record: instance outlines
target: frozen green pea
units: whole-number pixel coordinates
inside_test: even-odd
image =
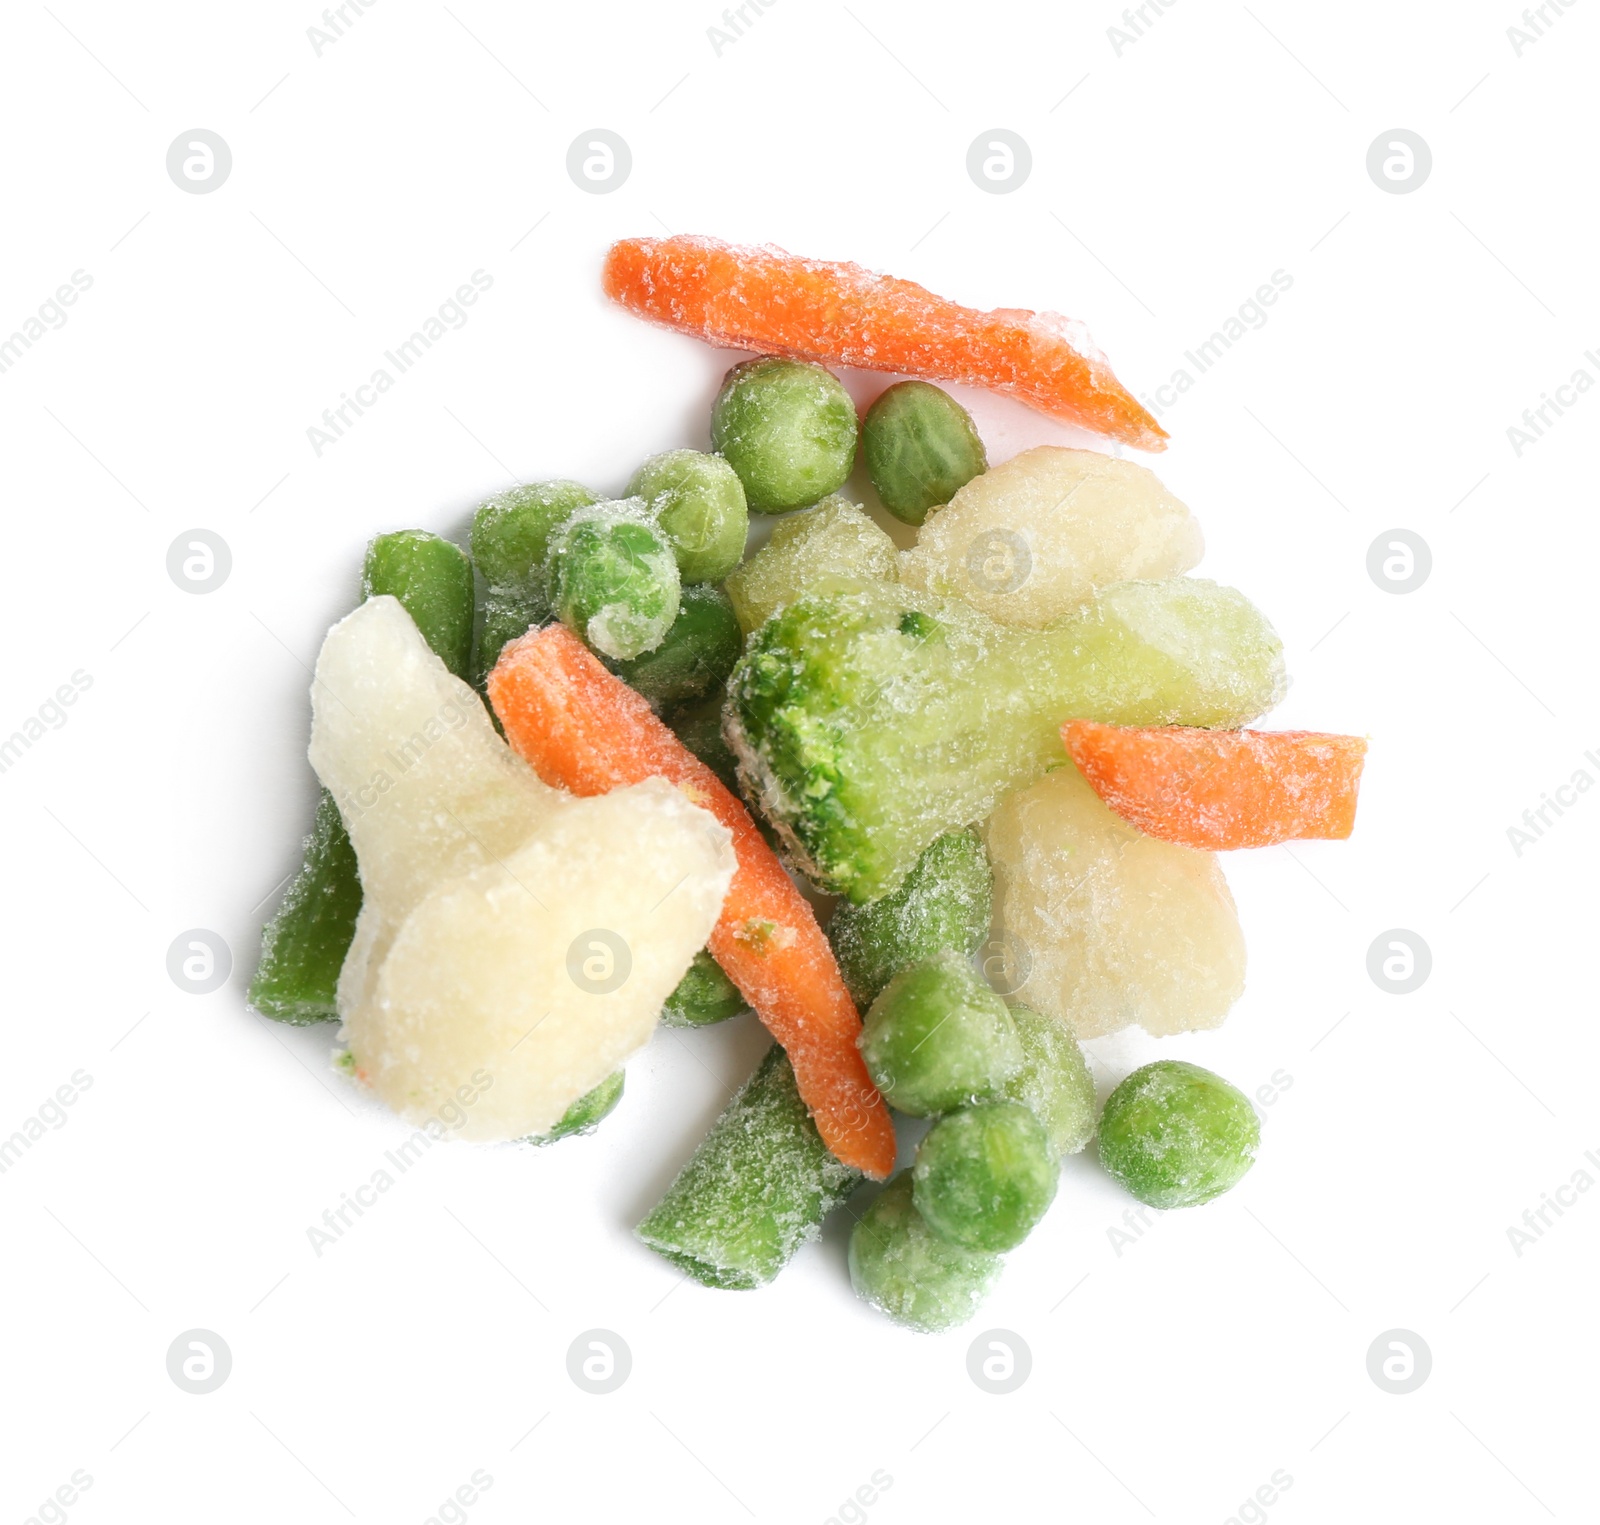
[[[319,794],[312,830],[304,842],[302,866],[264,929],[260,958],[249,988],[248,1001],[262,1015],[297,1026],[336,1020],[337,979],[353,935],[362,895],[355,854],[332,796],[325,790]],[[472,563],[454,544],[425,531],[405,531],[376,537],[369,545],[363,564],[362,596],[396,596],[431,646],[458,676],[464,675],[471,648],[474,596]]]
[[[597,652],[616,659],[632,659],[660,645],[679,614],[681,587],[677,564],[669,545],[639,499],[605,501],[577,510],[551,537],[549,549],[550,592],[554,612]]]
[[[1027,1107],[1011,1101],[970,1107],[941,1118],[920,1143],[913,1171],[915,1205],[933,1232],[970,1251],[1005,1252],[1019,1245],[1048,1210],[1056,1191],[1061,1165],[1043,1125]]]
[[[748,1009],[748,1002],[706,949],[695,955],[687,972],[664,1004],[660,1019],[664,1026],[679,1028],[703,1027],[719,1023],[739,1015]]]
[[[930,511],[947,503],[957,490],[987,468],[985,449],[969,413],[946,392],[922,380],[905,380],[886,389],[869,408],[862,423],[862,451],[871,481],[886,509],[907,524],[921,526]]]
[[[929,1116],[996,1095],[1022,1066],[1022,1050],[1008,1008],[958,951],[948,950],[899,972],[876,998],[867,1015],[859,1042],[869,1073],[890,1105],[905,1114]]]
[[[941,836],[928,846],[898,889],[864,906],[840,903],[828,924],[827,933],[848,988],[859,1009],[866,1010],[897,971],[947,949],[970,955],[986,940],[991,922],[992,878],[984,847],[975,833],[963,830]]]
[[[331,793],[321,791],[311,833],[304,842],[302,866],[264,930],[259,962],[249,988],[248,1003],[264,1016],[296,1026],[335,1020],[337,979],[351,941],[362,898],[355,854]]]
[[[545,562],[551,535],[578,509],[599,502],[597,495],[581,484],[567,479],[519,485],[488,499],[475,512],[470,539],[472,557],[490,589],[526,591],[531,580],[536,581]]]
[[[1015,1004],[1010,1009],[1023,1053],[1022,1067],[1002,1091],[1005,1099],[1026,1105],[1043,1124],[1057,1155],[1080,1152],[1094,1135],[1096,1119],[1096,1099],[1093,1078],[1075,1037],[1067,1025]]]
[[[1140,1201],[1163,1210],[1204,1204],[1234,1186],[1253,1165],[1260,1138],[1259,1119],[1246,1096],[1214,1072],[1184,1061],[1162,1060],[1141,1067],[1119,1084],[1107,1100],[1099,1125],[1099,1155],[1107,1171]]]
[[[729,596],[716,584],[694,584],[682,589],[677,617],[658,646],[633,660],[612,663],[614,672],[659,708],[698,700],[720,691],[742,652],[743,637]]]
[[[642,464],[626,487],[625,496],[642,498],[671,543],[684,584],[721,581],[739,564],[743,557],[749,524],[745,492],[737,472],[720,456],[683,448],[655,455]]]
[[[772,356],[745,361],[728,371],[712,409],[711,435],[715,449],[727,460],[742,481],[749,509],[758,513],[781,513],[813,504],[841,487],[849,475],[856,450],[857,418],[854,404],[838,379],[820,365]]]
[[[474,604],[472,562],[457,545],[427,531],[411,530],[381,535],[370,541],[365,558],[362,585],[363,598],[392,594],[403,604],[427,642],[457,677],[466,677],[470,663]]]
[[[771,1281],[803,1243],[818,1237],[824,1216],[844,1200],[863,1177],[836,1159],[824,1144],[797,1089],[790,1063],[780,1046],[774,1045],[707,1135],[660,1202],[636,1229],[639,1240],[704,1285],[733,1290],[751,1289]]]
[[[723,700],[718,694],[706,700],[674,709],[668,717],[667,723],[684,746],[709,768],[732,793],[738,794],[737,759],[724,738],[722,727]]]
[[[895,1177],[874,1200],[852,1229],[848,1254],[851,1281],[859,1296],[900,1324],[922,1332],[937,1332],[958,1326],[972,1317],[993,1287],[1004,1265],[999,1255],[966,1250],[932,1233],[913,1203],[913,1178],[908,1170]]]
[[[625,1081],[625,1071],[619,1070],[573,1102],[548,1133],[528,1137],[524,1142],[544,1146],[574,1135],[590,1133],[614,1110],[622,1097]]]

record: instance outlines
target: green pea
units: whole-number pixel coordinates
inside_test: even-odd
[[[1203,1204],[1235,1186],[1253,1165],[1260,1138],[1259,1120],[1247,1097],[1223,1078],[1195,1064],[1162,1059],[1134,1071],[1110,1094],[1100,1120],[1099,1154],[1105,1169],[1139,1200],[1153,1207],[1168,1209]]]
[[[828,923],[827,934],[850,992],[859,1009],[867,1009],[891,978],[903,968],[947,949],[970,955],[987,939],[991,920],[992,878],[984,847],[975,833],[964,830],[943,835],[928,846],[898,890],[860,907],[842,901]]]
[[[680,448],[653,456],[641,465],[628,484],[624,496],[642,498],[671,542],[684,584],[721,581],[743,560],[749,522],[745,491],[737,472],[720,456]]]
[[[722,725],[723,700],[719,694],[705,700],[673,710],[666,722],[684,746],[709,768],[730,791],[738,796],[737,761],[723,734]],[[762,824],[762,818],[757,815],[757,825]]]
[[[638,657],[613,664],[613,671],[659,708],[689,702],[720,692],[742,652],[743,637],[729,596],[716,584],[694,584],[682,589],[677,617],[657,648]]]
[[[971,1318],[993,1287],[1004,1265],[998,1255],[965,1250],[934,1234],[914,1205],[912,1176],[908,1170],[895,1177],[874,1200],[852,1229],[848,1253],[850,1279],[859,1296],[900,1324],[921,1332],[937,1332],[958,1326]]]
[[[1004,1097],[1027,1106],[1044,1125],[1057,1155],[1080,1152],[1094,1135],[1096,1120],[1096,1098],[1093,1078],[1075,1037],[1067,1025],[1015,1004],[1009,1009],[1022,1047],[1023,1066],[1003,1090]]]
[[[623,1094],[626,1073],[620,1069],[596,1087],[573,1102],[552,1129],[547,1134],[532,1136],[523,1141],[540,1147],[574,1135],[590,1133],[615,1109]]]
[[[1044,1215],[1055,1196],[1059,1174],[1059,1158],[1042,1123],[1023,1104],[1004,1102],[963,1109],[939,1120],[921,1142],[913,1169],[914,1202],[933,1232],[966,1249],[1001,1253],[1017,1247]]]
[[[923,380],[905,380],[886,389],[868,409],[862,424],[862,451],[871,481],[886,509],[907,524],[921,526],[930,511],[947,503],[957,490],[986,469],[986,451],[969,413],[947,393]]]
[[[368,546],[363,570],[362,593],[364,598],[390,594],[400,600],[430,646],[457,677],[465,677],[470,665],[474,598],[472,564],[460,547],[429,532],[411,529],[378,536]]]
[[[490,588],[526,591],[530,580],[536,580],[546,560],[550,536],[578,509],[599,502],[597,495],[579,483],[568,479],[516,486],[487,500],[475,513],[470,538],[472,557]]]
[[[859,1042],[868,1070],[887,1101],[903,1114],[931,1116],[996,1094],[1021,1069],[1022,1049],[1008,1008],[961,954],[949,949],[896,975],[870,1006]]]
[[[702,1027],[719,1023],[739,1015],[748,1009],[748,1002],[706,949],[695,955],[688,970],[668,998],[660,1015],[663,1026],[678,1028]]]
[[[664,537],[638,499],[601,502],[576,511],[551,537],[549,550],[550,588],[554,611],[597,652],[616,659],[631,659],[660,645],[678,615],[681,587],[677,563]]]
[[[813,504],[841,487],[849,475],[856,450],[857,420],[854,404],[838,379],[820,365],[772,356],[745,361],[729,370],[713,406],[711,428],[712,444],[734,469],[744,486],[749,509],[758,513],[781,513]]]

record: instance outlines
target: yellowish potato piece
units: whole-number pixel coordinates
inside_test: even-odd
[[[1097,1037],[1135,1024],[1158,1036],[1218,1026],[1243,990],[1246,951],[1235,907],[1216,855],[1146,837],[1109,810],[1070,763],[1004,799],[984,830],[994,874],[997,959],[1021,982],[1007,998],[1068,1024],[1080,1039]]]
[[[1026,451],[970,481],[924,523],[914,548],[901,555],[900,577],[907,585],[968,602],[1001,624],[1039,629],[1079,610],[1099,587],[1122,580],[1167,578],[1193,569],[1204,551],[1199,524],[1149,469],[1135,463],[1085,450],[1043,446]]]
[[[446,880],[429,893],[400,926],[374,983],[371,1001],[350,1014],[347,1035],[364,1077],[396,1112],[419,1124],[470,1095],[459,1137],[484,1142],[547,1133],[573,1102],[604,1080],[649,1039],[665,1002],[714,928],[735,864],[728,831],[666,781],[657,779],[591,799],[574,800],[506,859]]]
[[[892,538],[859,507],[837,493],[809,509],[779,521],[766,545],[727,578],[725,585],[743,632],[747,635],[774,614],[803,595],[824,591],[844,581],[896,581],[898,554]]]

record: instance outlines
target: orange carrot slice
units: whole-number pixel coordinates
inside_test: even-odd
[[[1303,838],[1342,839],[1351,835],[1367,741],[1360,737],[1308,732],[1219,731],[1185,727],[1129,728],[1074,719],[1061,728],[1066,748],[1088,782],[1111,809],[1148,835],[1207,851],[1262,846]]]
[[[719,345],[816,361],[975,385],[1013,394],[1041,411],[1150,452],[1164,450],[1167,433],[1123,386],[1077,325],[1057,314],[1007,308],[986,312],[957,305],[912,282],[876,273],[858,265],[801,258],[772,246],[733,246],[706,237],[682,235],[661,239],[625,239],[609,249],[602,274],[605,293],[638,315]]]
[[[799,1089],[824,1140],[838,1159],[880,1179],[892,1171],[897,1151],[892,1121],[857,1048],[860,1019],[813,912],[764,840],[744,805],[662,723],[639,694],[608,671],[569,630],[554,623],[508,644],[487,680],[488,693],[510,744],[546,782],[586,797],[655,777],[667,778],[731,831],[737,868],[710,944],[711,952],[790,1057]]]

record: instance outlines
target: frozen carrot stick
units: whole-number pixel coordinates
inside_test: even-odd
[[[881,1179],[892,1169],[896,1152],[892,1121],[856,1046],[861,1022],[815,916],[739,801],[658,719],[641,696],[610,673],[564,625],[550,625],[507,645],[488,679],[488,693],[510,744],[546,782],[587,797],[657,776],[668,779],[717,817],[731,832],[738,866],[710,944],[712,954],[790,1056],[799,1089],[824,1140],[840,1161]]]
[[[1055,314],[1016,309],[980,311],[955,304],[910,281],[879,274],[858,265],[800,258],[772,246],[734,247],[708,237],[620,240],[608,251],[603,276],[605,293],[638,315],[722,346],[939,380],[950,380],[1010,393],[1043,412],[1150,452],[1165,449],[1166,432],[1124,387],[1074,322]]]
[[[1111,809],[1147,835],[1207,851],[1262,846],[1303,838],[1341,839],[1351,835],[1367,741],[1360,737],[1308,732],[1220,731],[1186,727],[1127,728],[1075,719],[1061,729],[1066,748],[1087,781]]]

